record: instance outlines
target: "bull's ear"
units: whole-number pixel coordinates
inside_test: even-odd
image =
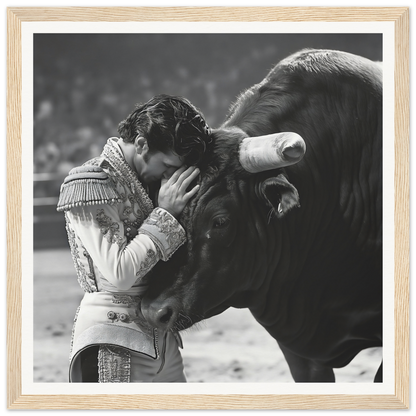
[[[299,195],[297,190],[286,178],[282,173],[276,177],[271,177],[264,180],[258,184],[258,196],[264,200],[272,209],[273,213],[279,218],[283,217],[288,212],[293,208],[300,206],[299,199]]]

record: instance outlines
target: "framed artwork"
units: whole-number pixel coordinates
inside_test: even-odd
[[[241,7],[183,8],[179,7],[97,8],[33,8],[7,8],[8,41],[7,75],[7,321],[8,409],[406,409],[409,405],[409,15],[409,8]],[[383,348],[369,350],[343,369],[335,370],[336,383],[294,383],[294,372],[270,335],[243,312],[226,312],[210,319],[196,331],[185,331],[183,356],[189,383],[142,383],[139,389],[131,384],[68,383],[67,372],[73,317],[82,295],[75,276],[62,214],[56,212],[59,187],[69,170],[98,154],[108,138],[117,134],[117,126],[135,104],[162,93],[186,96],[201,110],[212,129],[220,126],[234,101],[233,112],[244,98],[241,92],[259,83],[279,61],[307,48],[342,51],[377,62],[382,71],[383,112],[382,121],[382,218],[383,229],[382,288],[381,292]],[[382,382],[372,382],[382,360]],[[331,123],[322,111],[316,123]],[[344,111],[360,112],[359,104]]]

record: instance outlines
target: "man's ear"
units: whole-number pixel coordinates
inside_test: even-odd
[[[282,217],[294,207],[300,207],[299,200],[299,195],[297,190],[287,179],[282,173],[276,177],[271,177],[264,180],[258,184],[257,192],[258,196],[262,199],[271,207],[273,212],[278,218]]]
[[[148,147],[147,140],[143,137],[139,135],[135,138],[134,143],[136,149],[136,153],[141,154],[145,151],[149,150],[148,149]]]

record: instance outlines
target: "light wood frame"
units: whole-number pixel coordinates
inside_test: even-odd
[[[7,8],[7,15],[7,190],[7,300],[8,304],[7,317],[8,330],[7,335],[8,409],[404,409],[409,407],[409,55],[409,9],[404,7],[390,8],[385,7],[359,8],[295,7],[259,7],[151,8],[82,7],[60,8]],[[21,168],[22,144],[21,140],[22,126],[21,102],[22,98],[22,63],[21,22],[39,22],[40,21],[100,22],[148,21],[185,22],[209,21],[312,22],[393,22],[395,30],[395,118],[395,264],[394,268],[395,308],[395,394],[391,395],[239,395],[75,395],[23,395],[21,358],[22,338],[22,283],[21,252],[22,230],[21,190],[22,172]]]

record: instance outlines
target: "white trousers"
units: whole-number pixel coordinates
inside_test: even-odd
[[[159,344],[160,350],[160,358],[155,359],[145,354],[131,351],[122,347],[106,345],[101,345],[98,354],[98,381],[102,383],[121,382],[186,382],[182,358],[175,337],[169,332]]]

